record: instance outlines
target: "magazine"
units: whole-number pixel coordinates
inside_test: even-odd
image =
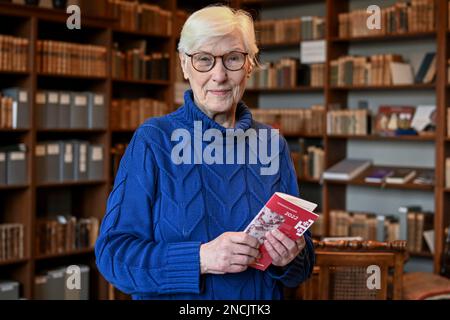
[[[257,239],[260,243],[260,249],[261,257],[255,263],[250,266],[260,270],[265,270],[271,264],[272,260],[264,246],[265,234],[277,228],[286,235],[293,240],[299,239],[304,233],[314,222],[319,216],[313,212],[317,205],[313,203],[284,193],[276,192],[268,201],[247,227],[244,231]]]

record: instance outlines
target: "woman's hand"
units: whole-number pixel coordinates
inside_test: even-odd
[[[276,266],[283,267],[289,263],[302,251],[305,246],[305,240],[303,236],[295,241],[291,239],[277,229],[275,229],[270,232],[266,232],[266,240],[264,241],[264,245],[272,259],[272,264]]]
[[[243,232],[225,232],[215,239],[205,244],[202,244],[200,248],[200,265],[202,274],[207,273],[219,274],[230,273],[238,273],[246,270],[249,264],[253,263],[259,255],[259,243],[257,239]]]

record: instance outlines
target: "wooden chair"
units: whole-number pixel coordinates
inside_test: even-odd
[[[372,241],[339,241],[327,242],[314,240],[316,251],[316,264],[312,277],[293,292],[288,290],[285,291],[287,299],[291,299],[350,300],[401,299],[402,295],[403,266],[407,256],[406,241],[394,241],[389,243]],[[367,284],[369,278],[374,271],[368,272],[368,267],[373,265],[379,267],[380,285],[379,289],[370,289]]]

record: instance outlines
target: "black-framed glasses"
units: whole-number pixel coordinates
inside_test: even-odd
[[[213,69],[216,63],[216,58],[221,58],[223,66],[230,71],[236,71],[240,70],[244,67],[248,53],[236,51],[232,51],[220,56],[215,56],[209,53],[204,52],[200,52],[192,54],[185,54],[191,58],[192,67],[199,72],[207,72]]]

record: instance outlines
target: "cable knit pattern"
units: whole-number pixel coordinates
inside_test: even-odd
[[[172,148],[180,142],[171,140],[172,131],[181,128],[188,130],[192,138],[191,144],[195,144],[194,121],[201,121],[203,129],[216,129],[224,136],[223,147],[226,147],[225,135],[226,129],[208,117],[193,102],[192,91],[185,92],[185,104],[176,111],[164,117],[149,119],[137,129],[121,161],[113,189],[108,199],[107,208],[95,249],[97,266],[105,278],[121,291],[132,295],[134,299],[282,299],[282,284],[293,287],[310,277],[314,263],[314,251],[309,232],[305,235],[306,247],[296,259],[284,268],[271,266],[264,272],[251,268],[241,273],[220,275],[200,275],[199,254],[200,245],[210,241],[226,231],[242,231],[275,191],[279,191],[298,196],[298,186],[287,144],[284,138],[279,139],[279,173],[264,176],[260,174],[261,163],[251,164],[247,161],[243,164],[174,164],[171,159]],[[270,127],[252,120],[251,112],[241,101],[236,111],[236,129],[270,129]],[[245,143],[247,160],[250,153],[256,152]],[[200,142],[205,148],[209,142]]]

